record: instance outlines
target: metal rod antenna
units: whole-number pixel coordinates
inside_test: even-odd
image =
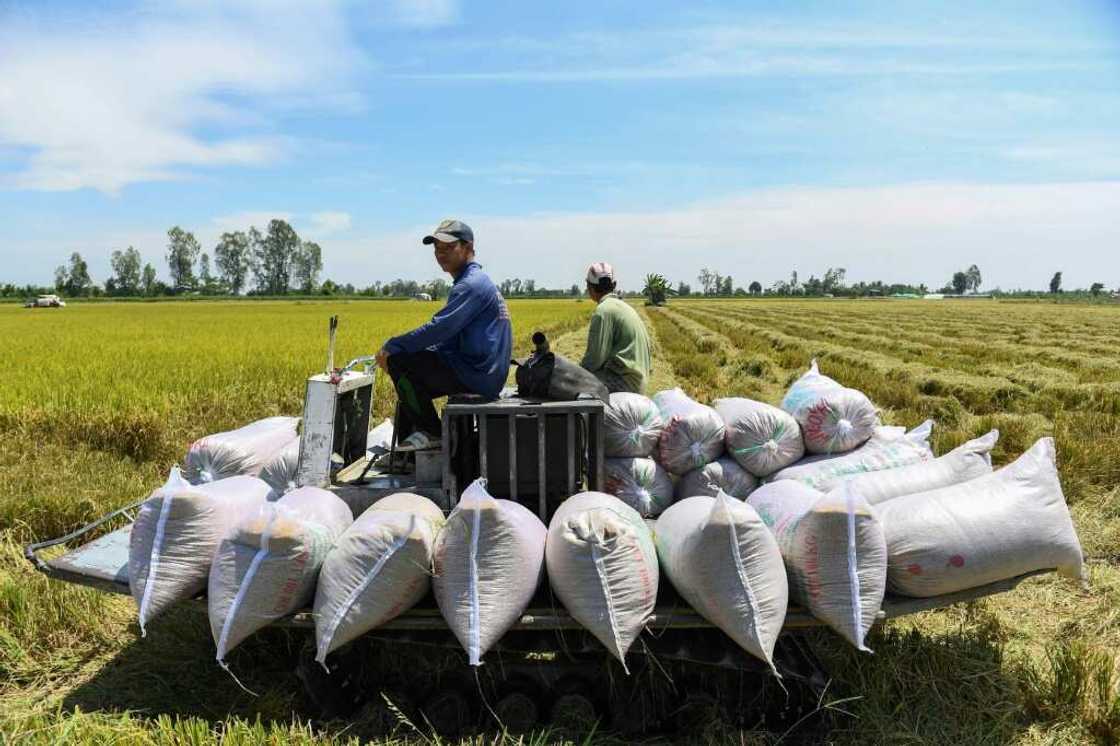
[[[338,325],[338,315],[330,316],[329,325],[329,331],[328,354],[327,367],[326,372],[329,374],[333,373],[335,368],[334,361],[334,356],[336,336]]]

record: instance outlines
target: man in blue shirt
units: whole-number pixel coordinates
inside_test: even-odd
[[[489,399],[496,398],[506,382],[512,351],[512,332],[509,312],[503,297],[475,260],[474,239],[471,228],[458,220],[444,220],[422,242],[433,246],[435,258],[441,269],[451,275],[453,282],[446,305],[428,322],[414,330],[388,340],[377,355],[378,364],[388,372],[394,382],[400,405],[398,421],[400,450],[425,450],[440,447],[441,424],[433,403],[434,398],[460,393],[474,393]]]

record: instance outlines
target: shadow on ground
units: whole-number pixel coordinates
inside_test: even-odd
[[[145,716],[170,715],[220,721],[233,714],[254,720],[290,722],[293,716],[308,716],[295,673],[298,654],[307,635],[306,631],[271,629],[260,632],[231,653],[227,662],[240,684],[216,662],[208,621],[203,608],[182,608],[149,625],[147,637],[129,643],[94,676],[67,694],[62,703],[65,709],[80,708],[84,711],[132,711]]]
[[[977,610],[967,628],[950,634],[925,634],[905,624],[891,624],[875,630],[867,641],[874,654],[862,654],[838,643],[836,637],[826,632],[814,633],[814,645],[837,682],[831,699],[857,698],[840,705],[850,716],[836,718],[833,737],[839,741],[998,744],[1012,743],[1028,727],[1022,705],[1022,694],[1012,666],[1005,658],[1002,632],[994,616]]]
[[[690,734],[701,743],[719,743],[747,736],[750,743],[891,742],[994,744],[1013,742],[1026,728],[1018,685],[1008,670],[997,622],[983,616],[957,634],[929,635],[896,625],[876,631],[869,640],[875,654],[859,654],[828,631],[798,633],[815,650],[833,680],[820,703],[822,710],[788,732],[741,732],[715,721]],[[98,672],[63,698],[63,708],[92,712],[132,712],[147,718],[162,715],[201,718],[218,724],[231,716],[284,724],[313,718],[316,713],[303,694],[295,670],[309,631],[271,629],[260,632],[230,654],[230,668],[251,695],[217,664],[205,612],[187,607],[150,626],[147,638],[134,640]],[[626,683],[641,687],[640,676]]]

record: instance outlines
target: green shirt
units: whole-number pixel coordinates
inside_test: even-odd
[[[651,346],[646,329],[636,310],[612,293],[605,296],[599,304],[591,319],[586,353],[581,362],[582,367],[594,373],[605,370],[615,373],[627,383],[630,391],[642,392],[651,370]]]

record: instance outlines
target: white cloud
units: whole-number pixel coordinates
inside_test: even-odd
[[[244,231],[254,226],[264,232],[271,220],[276,219],[287,221],[304,237],[322,241],[348,232],[353,224],[350,213],[343,211],[323,211],[307,214],[278,210],[246,210],[212,218],[212,231],[203,231],[202,235],[239,230]]]
[[[922,282],[939,287],[953,272],[976,262],[983,272],[986,287],[1043,289],[1054,272],[1063,270],[1066,288],[1087,287],[1098,280],[1114,287],[1120,277],[1120,222],[1114,218],[1120,199],[1120,181],[1095,182],[1032,184],[918,184],[860,188],[771,188],[663,210],[512,215],[461,215],[475,230],[480,260],[495,279],[528,276],[549,287],[566,287],[580,280],[589,262],[606,259],[616,266],[626,287],[636,287],[639,277],[653,270],[693,285],[702,266],[732,275],[739,286],[757,279],[766,286],[796,270],[803,279],[831,267],[846,267],[849,280]],[[51,269],[76,249],[89,259],[95,280],[108,276],[108,249],[134,245],[164,274],[165,231],[142,229],[67,234],[64,228],[25,240],[6,236],[0,224],[0,265],[11,268],[5,282],[49,282]],[[443,214],[433,214],[430,222],[399,226],[397,230],[358,235],[351,231],[322,242],[326,277],[362,286],[379,279],[436,277],[440,273],[420,239]],[[224,216],[196,234],[206,249],[211,250],[221,230],[265,226],[268,219],[289,214],[263,211]],[[290,217],[301,235],[312,233],[297,213]]]
[[[274,3],[247,0],[236,3],[183,3],[116,16],[111,24],[95,15],[73,19],[0,12],[0,145],[14,146],[27,155],[21,171],[0,175],[0,182],[16,189],[69,190],[87,187],[114,194],[129,183],[187,178],[195,167],[266,164],[282,157],[289,143],[269,130],[269,108],[298,106],[353,107],[355,95],[347,89],[352,73],[364,63],[348,35],[341,6],[332,0]]]
[[[235,213],[216,217],[212,219],[213,226],[220,232],[245,231],[254,226],[263,232],[267,227],[269,222],[273,219],[277,219],[292,222],[292,213],[283,211],[243,211]]]
[[[1050,40],[1011,36],[1003,38],[953,32],[932,33],[904,28],[854,28],[838,25],[813,28],[795,24],[726,22],[718,24],[666,29],[639,29],[607,32],[579,32],[540,37],[520,36],[492,39],[470,39],[442,43],[443,48],[469,51],[473,66],[463,70],[461,54],[450,58],[452,69],[406,70],[399,70],[396,76],[416,79],[535,82],[626,81],[742,77],[922,75],[982,75],[1029,71],[1081,70],[1103,64],[1111,50],[1082,43],[1060,44]],[[427,56],[439,61],[439,48]],[[508,58],[517,59],[516,67],[508,67]],[[957,53],[947,61],[947,48]]]
[[[1043,288],[1054,271],[1063,270],[1068,288],[1120,276],[1120,255],[1111,249],[1120,243],[1120,223],[1113,217],[1120,202],[1120,181],[1059,184],[986,184],[908,185],[868,188],[793,188],[760,190],[737,197],[654,212],[570,213],[523,216],[462,216],[475,230],[480,260],[495,278],[532,277],[545,286],[566,286],[578,281],[588,263],[605,258],[617,267],[629,287],[650,270],[691,283],[704,265],[730,275],[743,286],[755,279],[768,285],[796,270],[804,277],[823,273],[828,266],[847,268],[849,279],[919,282],[940,286],[956,270],[977,262],[989,286]],[[428,278],[436,271],[429,254],[417,243],[428,227],[418,225],[397,233],[334,241],[324,247],[326,275],[359,284],[392,277]]]
[[[323,238],[331,236],[351,230],[352,220],[350,213],[339,211],[324,211],[311,214],[308,231],[311,235]]]
[[[459,5],[457,0],[383,0],[383,5],[380,9],[380,13],[375,13],[375,20],[382,20],[395,25],[424,28],[443,26],[457,22],[459,18]]]
[[[1024,143],[1000,150],[999,155],[1008,160],[1017,162],[1044,165],[1060,173],[1076,172],[1095,175],[1108,176],[1120,173],[1120,140],[1110,138],[1082,137],[1072,141],[1043,141]]]
[[[841,55],[773,55],[744,52],[732,54],[679,55],[645,64],[612,67],[592,65],[570,68],[420,73],[399,73],[395,77],[417,80],[454,80],[488,82],[570,83],[574,82],[683,80],[707,78],[747,78],[813,76],[873,76],[898,75],[961,76],[1032,72],[1053,72],[1083,70],[1086,65],[1063,62],[1014,62],[1002,63],[900,62],[896,60],[857,60]]]

